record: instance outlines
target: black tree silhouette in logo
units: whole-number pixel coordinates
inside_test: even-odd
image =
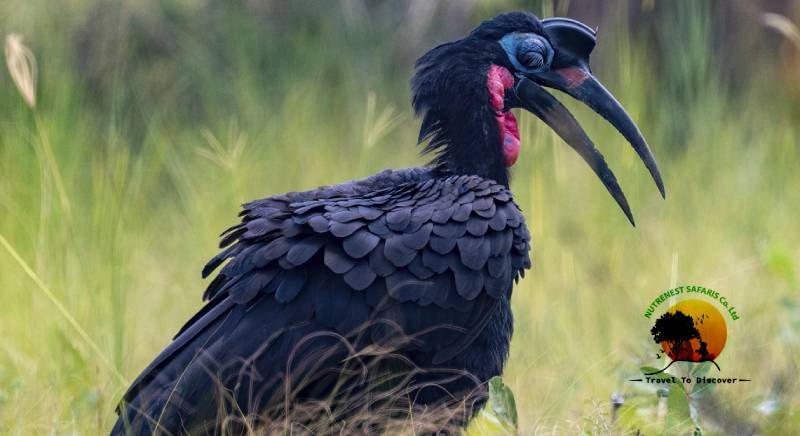
[[[701,339],[701,335],[695,325],[692,317],[678,310],[674,312],[666,312],[661,317],[656,320],[655,324],[651,329],[651,334],[654,340],[658,344],[667,343],[667,353],[673,361],[662,370],[647,374],[648,375],[656,374],[664,371],[677,361],[694,362],[711,361],[719,370],[719,367],[713,359],[709,359],[708,354],[707,343]],[[691,341],[693,339],[698,339],[699,343],[699,348],[697,352],[700,356],[699,360],[694,358],[694,350]]]
[[[701,340],[699,349],[696,351],[700,354],[701,358],[701,361],[711,360],[708,357],[709,352],[708,351],[706,342]]]
[[[668,312],[663,314],[656,322],[652,328],[651,333],[655,342],[661,344],[663,341],[668,343],[670,357],[674,360],[691,360],[693,354],[693,350],[690,341],[693,339],[700,339],[700,333],[696,328],[692,317],[680,311],[672,313]]]

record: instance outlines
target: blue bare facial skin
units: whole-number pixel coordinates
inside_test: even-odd
[[[500,44],[505,51],[510,61],[517,71],[528,74],[549,71],[554,54],[553,48],[547,39],[539,35],[531,33],[518,33],[514,32],[506,35],[500,39]]]

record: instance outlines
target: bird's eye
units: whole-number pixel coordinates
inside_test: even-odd
[[[531,69],[536,70],[540,69],[544,64],[544,58],[541,53],[534,51],[530,51],[523,54],[520,60],[522,64]]]
[[[528,69],[536,71],[542,71],[548,67],[550,57],[549,48],[541,38],[537,37],[533,37],[525,40],[518,46],[518,53],[517,57],[519,62]]]
[[[500,44],[505,51],[510,61],[517,70],[524,73],[540,73],[549,70],[554,55],[554,51],[548,40],[540,35],[532,33],[509,33],[499,40]]]

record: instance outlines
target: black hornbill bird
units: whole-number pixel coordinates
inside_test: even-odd
[[[327,411],[344,419],[358,411],[404,397],[412,408],[394,407],[392,413],[472,398],[459,422],[464,422],[485,400],[485,382],[503,371],[512,332],[511,296],[512,286],[530,265],[530,236],[523,217],[509,190],[509,169],[518,157],[521,142],[512,108],[523,108],[540,118],[586,161],[633,224],[628,203],[606,161],[571,114],[544,87],[557,89],[583,102],[613,125],[631,144],[649,170],[663,196],[664,190],[657,164],[638,128],[611,94],[592,76],[588,58],[596,43],[596,33],[582,22],[564,18],[539,19],[531,13],[513,11],[484,22],[462,39],[437,46],[418,59],[412,85],[414,111],[422,118],[419,140],[435,158],[425,167],[384,171],[361,180],[257,200],[244,205],[241,223],[222,233],[221,252],[203,268],[204,278],[225,263],[204,294],[207,303],[178,333],[171,344],[138,376],[121,401],[115,434],[149,434],[159,429],[172,434],[221,430],[232,415],[242,422],[275,422],[305,405],[329,401]]]

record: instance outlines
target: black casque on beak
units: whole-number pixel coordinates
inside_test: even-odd
[[[589,56],[596,43],[596,33],[583,23],[567,18],[551,18],[542,21],[545,33],[555,52],[550,69],[544,72],[518,75],[513,94],[508,96],[507,107],[521,107],[533,113],[551,128],[587,162],[619,205],[631,223],[635,225],[628,203],[613,173],[609,168],[604,158],[569,111],[540,85],[560,90],[584,103],[614,126],[629,142],[647,167],[661,194],[665,198],[664,187],[657,163],[640,131],[621,105],[592,74],[589,65]]]

